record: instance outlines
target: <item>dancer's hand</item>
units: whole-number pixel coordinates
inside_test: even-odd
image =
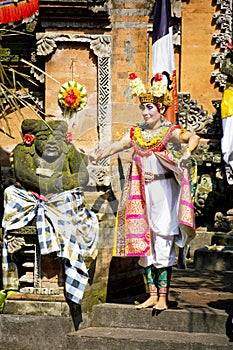
[[[191,156],[191,152],[187,151],[186,150],[180,159],[178,163],[178,166],[181,171],[182,171],[184,167],[186,167],[188,162],[189,162]]]
[[[96,164],[101,158],[103,154],[103,150],[104,151],[101,147],[97,147],[94,151],[89,154],[89,159],[92,164]]]

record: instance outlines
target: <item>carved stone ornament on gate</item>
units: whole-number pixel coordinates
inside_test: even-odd
[[[191,131],[195,132],[201,137],[203,141],[194,152],[198,167],[198,174],[199,178],[195,198],[195,212],[198,223],[204,222],[204,224],[213,225],[216,210],[220,211],[220,208],[216,208],[219,202],[224,203],[221,209],[223,210],[228,208],[227,200],[225,192],[226,189],[224,185],[224,168],[222,163],[221,144],[220,145],[222,130],[220,112],[220,105],[221,101],[217,100],[212,102],[217,112],[209,115],[196,100],[192,99],[189,93],[178,93],[179,105],[179,111],[178,118],[179,124]]]
[[[223,61],[228,51],[227,48],[227,44],[232,41],[232,0],[216,0],[216,7],[220,9],[220,11],[213,14],[213,20],[218,28],[221,28],[217,32],[213,33],[213,40],[219,48],[219,52],[214,52],[212,55],[215,65],[221,67]],[[214,82],[218,84],[221,89],[225,87],[227,78],[225,74],[224,74],[220,70],[214,71],[211,75]]]

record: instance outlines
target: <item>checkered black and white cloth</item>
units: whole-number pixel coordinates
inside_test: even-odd
[[[95,258],[97,254],[98,237],[99,231],[98,221],[95,213],[87,209],[84,204],[84,197],[83,192],[79,189],[75,189],[54,195],[48,199],[21,188],[10,186],[5,190],[4,197],[4,204],[5,208],[4,212],[3,225],[5,232],[3,248],[3,280],[7,281],[7,274],[9,270],[7,255],[7,231],[14,230],[26,226],[35,217],[41,255],[56,252],[58,256],[64,259],[65,271],[66,276],[65,287],[66,297],[70,299],[74,302],[80,304],[82,299],[85,288],[88,281],[88,270],[84,261],[85,257]]]

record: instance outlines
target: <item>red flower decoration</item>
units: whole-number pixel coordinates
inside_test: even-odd
[[[31,146],[33,144],[35,137],[34,135],[30,134],[25,134],[23,138],[24,142],[27,146]]]
[[[72,141],[72,133],[71,132],[67,132],[66,135],[66,141],[67,143],[71,143]]]
[[[133,126],[130,130],[130,138],[133,139],[135,131],[135,129]]]
[[[227,49],[230,51],[232,51],[232,43],[230,41],[227,46]]]
[[[66,98],[65,96],[65,101],[67,104],[67,105],[71,106],[75,104],[77,101],[77,99],[79,103],[81,100],[79,96],[72,90],[70,90],[67,94]]]
[[[137,77],[136,73],[130,73],[129,75],[129,79],[132,80],[136,79]]]
[[[154,81],[161,81],[163,79],[163,75],[160,73],[156,73],[154,76]]]

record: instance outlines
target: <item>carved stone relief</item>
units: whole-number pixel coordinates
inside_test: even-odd
[[[195,132],[202,136],[208,135],[208,137],[213,136],[221,137],[221,128],[220,109],[220,105],[221,101],[211,101],[216,109],[216,113],[212,115],[208,114],[208,112],[201,107],[195,99],[191,99],[190,93],[178,93],[179,115],[179,123],[190,130]]]
[[[223,60],[227,53],[227,44],[232,41],[232,0],[216,0],[217,8],[220,8],[220,12],[213,13],[213,20],[215,23],[217,28],[220,28],[220,31],[213,33],[213,41],[217,44],[215,45],[219,48],[219,52],[215,52],[212,56],[214,62],[217,67],[221,68]],[[214,71],[211,75],[215,83],[219,85],[220,89],[224,89],[226,84],[226,76],[219,71]]]
[[[222,229],[223,226],[221,221],[221,227],[215,222],[216,218],[216,213],[221,211],[226,212],[230,207],[230,191],[227,190],[226,176],[223,161],[222,163],[221,140],[222,130],[220,112],[220,105],[221,101],[213,101],[213,104],[216,109],[216,113],[209,115],[196,100],[190,98],[190,94],[186,93],[179,93],[179,113],[178,118],[179,124],[191,131],[195,131],[201,137],[202,141],[194,153],[198,166],[198,183],[194,203],[195,201],[195,208],[197,224],[202,226],[206,226],[212,229]],[[225,228],[229,227],[229,223],[225,222]]]

